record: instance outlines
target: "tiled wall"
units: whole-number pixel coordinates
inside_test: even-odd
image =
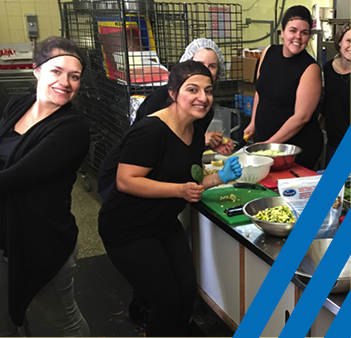
[[[38,41],[42,40],[51,35],[60,35],[60,18],[58,4],[57,0],[0,0],[0,43],[10,43],[29,42],[26,26],[25,14],[37,14],[38,19],[39,35]],[[274,20],[274,0],[259,0],[253,1],[242,0],[238,1],[232,0],[223,1],[211,0],[210,3],[236,3],[242,5],[243,13],[243,21],[245,22],[246,18],[250,18],[253,20]],[[252,24],[243,30],[244,40],[249,41],[259,38],[269,32],[269,24]],[[285,3],[285,9],[293,5],[298,4],[304,5],[310,9],[312,9],[313,4],[317,3],[321,7],[327,7],[332,6],[333,0],[301,0],[298,2],[295,0],[287,0]],[[245,47],[263,46],[267,46],[270,41],[268,37],[267,39],[257,42],[244,44]],[[199,0],[188,0],[188,2],[206,2]],[[166,0],[165,2],[178,2],[176,1]]]
[[[243,21],[245,22],[247,17],[253,20],[274,20],[275,18],[274,1],[270,0],[259,0],[255,2],[242,1],[243,15]],[[249,41],[257,39],[265,35],[270,32],[270,28],[269,24],[253,23],[249,27],[244,29],[243,33],[245,41]],[[317,4],[321,7],[328,7],[332,6],[333,0],[302,0],[298,1],[294,0],[286,0],[284,10],[285,10],[292,6],[297,5],[303,5],[310,9],[312,13],[312,5]],[[270,44],[270,38],[263,39],[265,40],[249,43],[245,43],[246,47],[266,46]],[[278,18],[280,14],[281,4],[280,0],[277,11]],[[256,4],[252,6],[253,2]]]
[[[44,39],[47,37],[53,35],[60,35],[60,17],[58,4],[57,0],[0,0],[0,43],[14,43],[29,42],[30,40],[27,33],[26,14],[36,14],[38,19],[39,37],[38,41]]]

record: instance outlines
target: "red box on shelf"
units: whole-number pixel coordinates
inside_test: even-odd
[[[0,69],[4,70],[21,69],[31,69],[33,68],[32,64],[14,64],[0,63]]]

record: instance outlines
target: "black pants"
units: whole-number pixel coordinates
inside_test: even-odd
[[[197,293],[197,283],[190,248],[182,226],[177,219],[177,224],[171,234],[164,238],[147,238],[141,239],[122,247],[116,247],[108,243],[104,243],[107,252],[112,262],[120,272],[129,282],[135,291],[143,297],[151,305],[146,330],[147,336],[161,336],[165,337],[180,336],[187,336],[187,331]]]

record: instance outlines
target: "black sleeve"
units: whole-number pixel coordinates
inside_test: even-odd
[[[24,97],[23,95],[15,95],[11,97],[5,106],[4,110],[1,113],[0,111],[1,115],[0,125],[2,124],[3,120],[5,120],[8,116],[10,110],[11,112],[12,105],[16,105],[18,101]]]
[[[158,164],[160,159],[161,149],[164,143],[165,129],[164,129],[161,121],[156,117],[151,117],[146,119],[145,119],[132,128],[121,145],[121,150],[120,163],[135,165],[148,168],[153,168]]]
[[[148,115],[165,108],[167,107],[167,98],[169,97],[168,92],[167,85],[163,86],[162,86],[147,96],[140,106],[138,110],[137,111],[135,120],[133,124],[141,120]]]
[[[88,125],[77,119],[67,119],[40,140],[37,145],[10,167],[0,171],[0,191],[5,191],[11,189],[17,189],[32,185],[55,175],[63,171],[73,163],[81,162],[89,150],[90,137]]]

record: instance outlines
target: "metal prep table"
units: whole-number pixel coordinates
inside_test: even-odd
[[[260,230],[252,223],[233,226],[227,224],[211,211],[200,201],[184,211],[180,218],[187,233],[192,247],[193,256],[198,278],[199,294],[217,314],[234,332],[237,328],[279,253],[285,242],[285,238],[281,238],[267,235]],[[295,275],[292,279],[278,305],[262,333],[262,337],[275,337],[279,335],[287,320],[297,303],[306,285]],[[324,336],[343,303],[347,293],[330,294],[326,300],[308,334],[311,338]]]

